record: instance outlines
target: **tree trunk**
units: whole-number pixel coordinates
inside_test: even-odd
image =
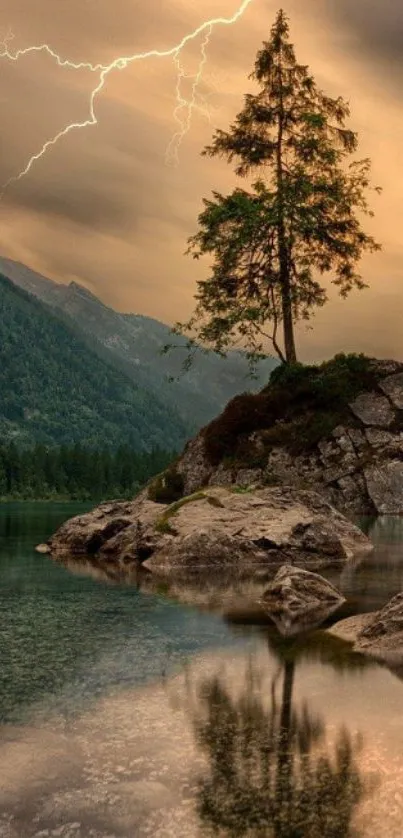
[[[283,294],[283,326],[284,346],[286,361],[287,363],[292,364],[297,362],[296,350],[294,336],[294,327],[291,306],[291,302],[288,295],[285,291]]]
[[[283,162],[283,138],[284,116],[283,93],[282,66],[280,53],[279,74],[279,114],[277,148],[277,180],[279,215],[278,220],[278,250],[280,272],[279,277],[281,290],[284,346],[286,362],[291,364],[297,361],[295,344],[292,305],[292,294],[290,272],[286,237],[284,195]]]
[[[282,245],[279,230],[280,246],[280,276],[282,303],[283,333],[284,339],[284,347],[286,362],[290,364],[296,363],[297,359],[294,335],[294,328],[292,308],[291,289],[291,285],[289,276],[288,261],[285,242]],[[282,256],[282,250],[284,250],[284,256]]]

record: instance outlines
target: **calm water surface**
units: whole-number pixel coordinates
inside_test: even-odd
[[[242,625],[241,598],[254,600],[254,588],[233,583],[219,589],[178,586],[167,592],[146,582],[139,588],[133,579],[118,580],[90,565],[65,568],[34,552],[34,544],[45,540],[62,521],[86,507],[69,504],[5,504],[0,513],[0,838],[143,838],[207,838],[211,836],[259,838],[403,838],[403,675],[353,653],[348,645],[320,631],[298,640],[284,642],[267,625]],[[395,518],[364,523],[377,549],[361,563],[327,572],[348,598],[345,614],[378,608],[403,587],[403,521]]]

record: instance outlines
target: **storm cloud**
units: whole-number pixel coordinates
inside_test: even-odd
[[[209,44],[202,107],[194,112],[191,129],[180,148],[178,167],[167,163],[164,154],[178,126],[175,120],[176,67],[173,59],[151,59],[111,73],[96,104],[97,126],[71,132],[36,162],[24,178],[11,182],[0,204],[0,253],[23,262],[58,281],[78,280],[119,310],[142,312],[169,322],[190,316],[197,279],[204,277],[209,267],[184,256],[187,237],[195,231],[202,200],[214,189],[230,189],[235,181],[229,165],[199,156],[215,127],[226,128],[241,106],[243,94],[252,88],[248,77],[261,42],[267,38],[279,5],[271,0],[253,0],[243,18],[234,26],[216,28]],[[383,195],[371,198],[376,217],[365,225],[383,244],[383,252],[364,259],[360,270],[371,288],[342,301],[331,291],[329,304],[312,321],[313,330],[299,329],[299,340],[304,358],[322,358],[342,349],[402,357],[403,337],[400,322],[403,299],[403,259],[400,163],[403,134],[401,80],[402,68],[403,8],[398,0],[303,0],[287,0],[282,4],[290,16],[292,38],[301,62],[309,64],[320,86],[332,95],[341,95],[351,103],[351,125],[360,135],[360,155],[372,157],[374,182],[383,186]],[[4,35],[11,26],[15,37],[9,46],[12,50],[46,42],[62,56],[75,60],[108,63],[117,57],[155,48],[171,48],[208,17],[233,15],[239,0],[173,0],[163,5],[160,1],[98,0],[2,0],[0,27]],[[0,95],[3,122],[0,134],[0,183],[17,175],[48,139],[70,123],[88,120],[90,92],[99,77],[93,73],[58,67],[50,57],[37,52],[12,63],[1,60]],[[201,37],[182,53],[183,72],[194,73],[200,58]]]
[[[327,0],[326,6],[328,11],[340,25],[344,27],[346,32],[351,31],[356,34],[356,52],[364,54],[378,65],[380,61],[384,61],[388,64],[395,63],[401,70],[403,66],[402,44],[403,40],[403,6],[396,0],[360,0],[360,2],[350,2],[350,0]]]

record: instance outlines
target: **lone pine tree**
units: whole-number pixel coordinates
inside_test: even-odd
[[[294,48],[289,39],[289,26],[285,12],[279,10],[269,39],[257,54],[254,71],[251,76],[261,89],[255,94],[246,94],[242,109],[229,131],[217,130],[210,145],[202,153],[209,156],[221,156],[235,162],[235,172],[241,178],[260,173],[248,190],[237,187],[229,196],[214,192],[211,200],[204,200],[204,209],[199,217],[199,231],[189,239],[189,250],[196,259],[205,254],[215,254],[210,277],[198,282],[195,314],[186,324],[177,324],[175,331],[189,329],[203,342],[224,353],[232,343],[241,338],[248,350],[251,363],[264,354],[268,338],[281,361],[296,362],[294,327],[296,321],[309,318],[315,307],[323,306],[328,295],[319,278],[331,271],[331,279],[344,297],[354,288],[365,288],[365,283],[355,269],[364,251],[379,251],[380,245],[362,230],[359,215],[372,215],[364,195],[370,186],[370,162],[368,158],[348,162],[348,157],[357,150],[357,134],[345,127],[350,108],[342,98],[331,98],[319,90],[307,66],[297,63]],[[284,348],[279,345],[278,328],[282,323]]]

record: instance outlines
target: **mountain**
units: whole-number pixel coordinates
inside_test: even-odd
[[[0,259],[0,271],[16,285],[33,295],[57,312],[87,345],[103,359],[107,360],[137,384],[152,393],[175,413],[179,414],[183,422],[194,432],[218,414],[232,397],[242,391],[256,391],[266,384],[276,361],[269,359],[261,363],[256,381],[248,378],[248,366],[245,354],[238,352],[230,352],[226,360],[214,353],[198,351],[191,369],[178,381],[170,382],[168,378],[179,374],[185,355],[186,338],[175,337],[173,342],[184,347],[161,357],[160,348],[173,340],[168,326],[152,318],[137,314],[122,314],[105,305],[93,294],[85,288],[74,282],[68,285],[55,283],[23,265],[8,259]]]
[[[99,357],[56,312],[0,274],[0,439],[27,446],[35,443],[72,445],[79,442],[87,446],[103,446],[116,447],[123,444],[134,449],[151,449],[157,447],[167,450],[180,448],[189,435],[189,429],[179,415],[146,389],[136,384],[110,362]]]

